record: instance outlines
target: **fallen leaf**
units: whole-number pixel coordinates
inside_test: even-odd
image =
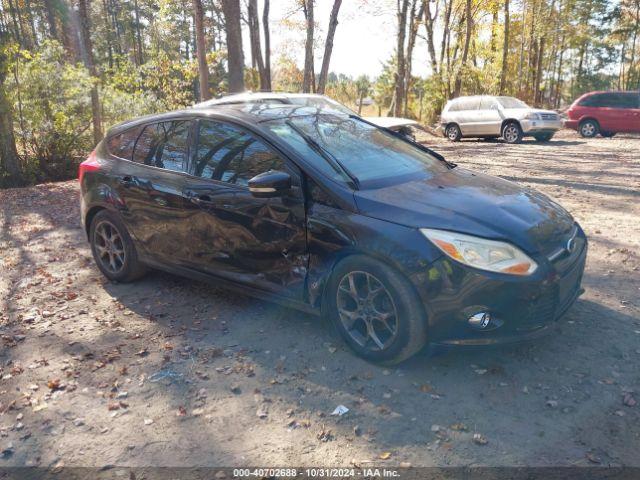
[[[60,379],[50,379],[47,383],[48,388],[53,391],[61,389],[61,383]]]
[[[379,458],[383,460],[387,460],[388,459],[392,456],[391,452],[387,452],[389,451],[385,452],[384,452],[379,455]]]

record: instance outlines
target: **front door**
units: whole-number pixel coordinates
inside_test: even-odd
[[[255,135],[233,124],[210,120],[200,120],[191,170],[193,176],[185,187],[184,195],[189,201],[186,225],[188,230],[191,268],[259,288],[283,296],[301,300],[307,267],[307,259],[304,199],[300,172],[272,147]],[[271,198],[256,198],[249,191],[248,182],[252,177],[271,170],[286,171],[293,177],[293,189],[283,197]]]

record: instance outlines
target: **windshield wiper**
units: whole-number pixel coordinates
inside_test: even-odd
[[[290,120],[286,120],[285,123],[287,125],[297,133],[304,139],[308,146],[318,153],[323,158],[332,165],[334,169],[342,170],[349,177],[356,189],[359,189],[359,181],[356,176],[351,173],[333,154],[324,148],[315,140]]]

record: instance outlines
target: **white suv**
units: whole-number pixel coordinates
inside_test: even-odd
[[[441,115],[441,126],[446,137],[452,141],[458,141],[463,137],[497,138],[501,136],[508,143],[519,143],[524,136],[532,136],[539,141],[547,141],[551,139],[556,131],[563,127],[562,119],[555,111],[534,109],[516,98],[503,96],[467,96],[450,100],[445,106]]]

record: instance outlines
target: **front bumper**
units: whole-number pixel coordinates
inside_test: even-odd
[[[429,333],[432,344],[452,346],[505,344],[524,341],[539,337],[549,332],[554,324],[566,313],[583,291],[581,285],[587,254],[587,242],[582,231],[578,229],[579,248],[571,254],[563,255],[544,265],[531,277],[513,277],[474,270],[445,258],[438,259],[430,270],[432,292],[427,292],[424,299],[429,320]],[[492,322],[485,330],[473,329],[468,320],[475,312],[491,312]]]
[[[563,123],[561,119],[553,120],[533,120],[525,119],[520,121],[521,127],[524,134],[549,133],[553,133],[563,128]]]

